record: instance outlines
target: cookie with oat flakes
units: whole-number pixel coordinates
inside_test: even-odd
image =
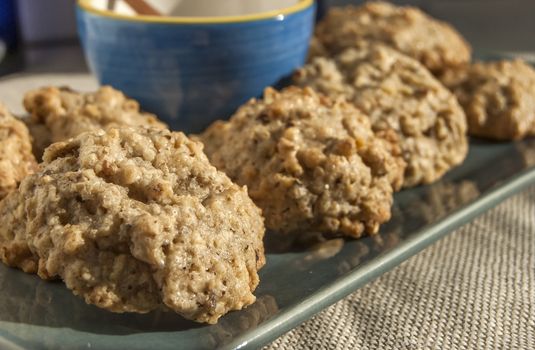
[[[440,178],[444,173],[464,160],[468,149],[468,141],[466,135],[466,118],[454,95],[447,89],[422,65],[417,61],[384,45],[365,42],[361,42],[354,47],[345,50],[331,58],[317,57],[295,72],[293,79],[296,84],[302,86],[310,86],[318,91],[334,98],[341,97],[352,103],[371,118],[372,127],[377,132],[393,129],[397,134],[407,167],[405,173],[403,186],[408,187],[430,183]]]
[[[35,154],[40,159],[45,149],[52,143],[67,140],[84,132],[97,130],[112,127],[130,126],[135,127],[142,126],[162,129],[168,127],[150,113],[142,112],[137,101],[128,98],[121,92],[109,86],[102,86],[97,91],[84,93],[78,92],[66,87],[45,87],[27,92],[24,98],[24,106],[30,115],[27,121],[28,126],[34,137]]]
[[[264,225],[261,213],[248,196],[246,189],[235,184],[208,162],[200,143],[189,140],[184,134],[165,130],[123,127],[84,133],[68,141],[56,143],[47,148],[40,170],[23,181],[18,189],[0,203],[0,256],[5,263],[39,275],[46,279],[61,278],[73,293],[84,298],[86,302],[114,312],[146,312],[160,308],[170,309],[189,319],[200,322],[215,323],[219,317],[232,310],[242,309],[255,301],[253,292],[259,282],[258,271],[265,263],[263,244]]]
[[[468,131],[470,135],[497,140],[515,140],[530,136],[535,135],[535,69],[521,60],[517,59],[512,61],[480,62],[449,70],[440,77],[443,83],[454,92],[465,111],[468,124]]]
[[[24,124],[10,113],[5,106],[0,103],[0,199],[2,199],[9,193],[15,190],[23,179],[37,169],[37,163],[32,153],[31,138],[27,128]]]
[[[376,233],[380,225],[390,218],[393,188],[397,188],[401,185],[404,166],[395,142],[395,134],[386,132],[381,138],[373,132],[368,118],[350,104],[340,100],[332,100],[307,88],[291,87],[278,92],[268,87],[262,99],[253,99],[244,105],[227,121],[216,121],[199,137],[205,145],[205,151],[212,163],[239,184],[247,186],[251,197],[263,211],[267,228],[286,233],[301,231],[311,231],[343,235],[357,238],[366,233]]]
[[[321,53],[337,54],[347,48],[353,47],[357,42],[364,40],[382,43],[416,59],[433,72],[439,72],[448,67],[461,65],[470,61],[471,55],[471,49],[469,45],[459,33],[447,23],[434,19],[415,7],[403,6],[398,6],[385,2],[369,2],[359,6],[332,7],[315,29],[315,39],[314,52]],[[322,45],[322,50],[318,50],[318,43]]]

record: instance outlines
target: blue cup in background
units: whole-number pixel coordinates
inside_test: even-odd
[[[0,40],[3,44],[6,49],[12,49],[16,47],[17,41],[17,16],[15,2],[14,0],[0,0]]]
[[[90,0],[79,0],[77,10],[78,30],[89,66],[101,84],[109,84],[139,101],[145,110],[155,113],[172,128],[189,132],[199,132],[214,120],[227,118],[242,104],[252,97],[259,96],[265,87],[275,85],[305,61],[314,22],[315,8],[313,0],[299,0],[291,7],[259,14],[221,17],[186,17],[134,16],[119,15],[110,11],[95,8]]]

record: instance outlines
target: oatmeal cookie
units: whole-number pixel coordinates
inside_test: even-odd
[[[27,92],[24,98],[24,105],[30,116],[27,124],[35,140],[34,145],[39,159],[43,153],[44,149],[54,142],[64,141],[78,135],[83,132],[101,129],[108,127],[135,126],[143,126],[159,128],[166,128],[167,126],[158,120],[154,115],[140,111],[138,102],[128,98],[121,92],[109,86],[102,86],[96,92],[81,93],[66,87],[47,87]]]
[[[417,61],[384,45],[361,42],[358,46],[346,50],[331,58],[317,57],[294,73],[294,83],[303,86],[309,86],[332,97],[343,97],[354,104],[371,118],[373,128],[376,132],[392,129],[398,134],[404,158],[407,164],[403,186],[408,187],[430,183],[438,179],[447,171],[464,160],[468,147],[465,116],[454,96]]]
[[[365,232],[374,233],[378,231],[379,225],[389,219],[393,188],[401,184],[404,165],[395,144],[395,132],[378,138],[371,129],[369,119],[345,101],[332,100],[307,88],[290,87],[280,92],[267,88],[261,100],[253,99],[240,108],[228,122],[216,121],[200,137],[205,145],[205,152],[214,165],[225,172],[240,185],[247,185],[251,197],[263,211],[267,227],[279,232],[313,231],[359,237]]]
[[[2,199],[9,193],[16,189],[22,179],[36,170],[37,166],[36,160],[32,154],[31,138],[27,128],[24,124],[9,113],[5,106],[0,103],[0,199]]]
[[[61,278],[74,293],[84,298],[86,302],[114,312],[146,312],[162,307],[170,309],[189,319],[201,322],[215,323],[219,317],[231,310],[240,309],[254,302],[253,292],[259,281],[257,270],[265,264],[262,240],[264,229],[261,213],[248,196],[246,188],[238,186],[209,163],[202,150],[202,144],[190,140],[183,134],[165,130],[123,127],[84,133],[68,141],[56,143],[47,148],[40,170],[23,181],[18,189],[0,203],[0,215],[3,224],[0,229],[0,256],[5,263],[39,275],[45,279]]]
[[[460,65],[469,62],[471,57],[471,48],[458,32],[448,24],[430,17],[415,7],[402,7],[384,2],[369,2],[360,6],[332,7],[316,28],[315,37],[330,54],[336,54],[345,49],[351,47],[360,40],[365,40],[383,43],[416,59],[432,71],[440,71],[447,67]],[[313,51],[321,53],[316,43]]]
[[[480,137],[498,140],[516,140],[535,134],[535,71],[532,67],[521,60],[511,61],[481,62],[450,70],[444,73],[441,78],[444,84],[454,92],[465,111],[467,117],[469,134]]]

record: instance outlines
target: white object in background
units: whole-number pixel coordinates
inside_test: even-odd
[[[252,14],[277,10],[295,5],[299,0],[227,0],[223,1],[215,0],[175,0],[175,5],[171,10],[170,15],[175,16],[231,16]],[[156,7],[157,0],[147,1]]]
[[[23,40],[26,42],[38,42],[59,40],[72,39],[77,37],[76,31],[75,4],[75,0],[48,0],[44,1],[38,0],[16,0],[20,27]]]
[[[233,16],[260,13],[279,9],[289,7],[296,4],[299,0],[197,0],[146,0],[144,1],[164,16],[198,17],[203,16]],[[123,0],[115,1],[114,11],[124,15],[131,15],[135,14],[131,7],[126,4]],[[108,0],[93,0],[91,4],[100,9],[106,9],[108,5]]]
[[[44,85],[59,86],[68,86],[79,91],[94,91],[99,87],[95,77],[89,74],[16,74],[9,75],[0,79],[0,98],[7,108],[16,115],[23,115],[27,114],[21,102],[21,98],[27,91],[39,88]]]
[[[115,1],[113,7],[114,7],[113,11],[123,15],[127,15],[131,16],[135,15],[135,13],[130,6],[129,6],[123,1]],[[109,0],[93,0],[92,5],[96,8],[102,10],[106,10],[108,7]]]

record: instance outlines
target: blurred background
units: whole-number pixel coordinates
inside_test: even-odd
[[[83,71],[87,70],[77,38],[74,6],[75,0],[0,0],[0,75],[21,71],[33,71],[60,72]],[[535,21],[532,16],[535,12],[535,1],[531,0],[423,0],[405,1],[393,0],[397,4],[411,4],[419,7],[433,16],[450,22],[465,36],[475,49],[475,53],[484,52],[505,51],[515,53],[524,53],[535,52]],[[338,6],[352,3],[357,4],[363,2],[352,0],[326,0],[320,2],[320,10],[324,11],[331,6]]]

